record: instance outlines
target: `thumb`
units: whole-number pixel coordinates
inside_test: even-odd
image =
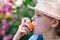
[[[26,17],[24,18],[22,18],[22,24],[28,22],[26,21],[30,21],[30,19]]]

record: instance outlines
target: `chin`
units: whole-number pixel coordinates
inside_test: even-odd
[[[43,33],[35,32],[33,30],[34,35],[38,35]]]

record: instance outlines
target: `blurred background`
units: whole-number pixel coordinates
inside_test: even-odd
[[[33,0],[0,0],[0,40],[12,40],[12,39],[16,32],[18,28],[21,23],[21,18],[23,17],[27,17],[31,19],[31,18],[34,14],[34,10],[32,10],[27,7],[28,5],[35,6],[35,4]],[[31,34],[26,35],[20,39],[23,40],[28,40],[28,38],[32,35],[34,34],[31,32],[29,33]]]

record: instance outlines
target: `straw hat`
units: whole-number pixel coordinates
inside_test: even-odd
[[[37,3],[35,7],[27,6],[30,8],[36,10],[36,9],[40,11],[44,12],[44,14],[53,18],[60,20],[60,0],[39,0],[41,1]]]

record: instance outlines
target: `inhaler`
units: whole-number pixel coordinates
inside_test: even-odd
[[[25,17],[26,18],[23,18],[25,24],[26,22],[29,26],[29,29],[32,30],[34,29],[34,27],[29,18]]]

